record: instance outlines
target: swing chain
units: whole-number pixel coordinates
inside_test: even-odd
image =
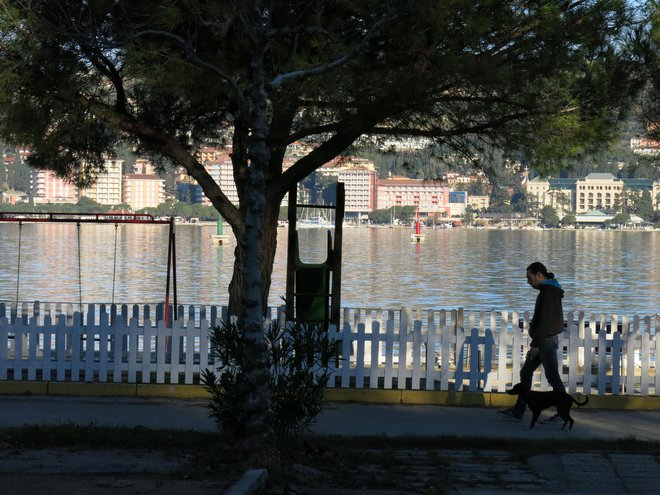
[[[112,299],[111,304],[114,305],[115,299],[115,285],[116,277],[117,255],[117,247],[118,227],[118,223],[115,223],[114,249],[113,264],[112,292]]]
[[[21,258],[22,231],[23,223],[19,221],[19,227],[18,250],[17,271],[16,294],[16,306],[18,309],[19,298],[20,280]]]
[[[82,278],[81,255],[81,226],[80,222],[77,222],[77,230],[78,252],[78,267],[79,289],[79,305],[81,314],[83,314],[82,293]]]

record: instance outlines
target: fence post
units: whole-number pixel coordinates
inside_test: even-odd
[[[341,337],[342,349],[342,362],[340,367],[341,373],[341,388],[348,388],[350,385],[351,357],[352,337],[351,325],[348,321],[344,321],[343,329]]]
[[[378,388],[380,353],[380,346],[381,336],[380,332],[381,326],[381,319],[372,321],[371,332],[371,359],[370,368],[369,387],[373,389]]]
[[[411,388],[414,390],[420,390],[421,368],[421,359],[423,342],[422,339],[422,321],[416,318],[413,323],[412,336],[411,363],[412,367],[411,374]]]
[[[508,380],[507,367],[507,362],[508,348],[510,344],[512,331],[509,330],[509,315],[508,311],[503,311],[501,314],[501,321],[500,326],[494,337],[495,337],[497,357],[497,373],[496,377],[497,383],[497,392],[505,392]]]
[[[578,323],[575,322],[574,315],[571,311],[568,315],[567,323],[568,327],[568,342],[567,346],[568,366],[568,392],[572,394],[576,394],[577,388],[578,364],[579,360],[579,349],[580,345],[578,333]]]
[[[439,339],[434,317],[435,316],[433,311],[429,311],[428,315],[426,347],[425,358],[425,390],[434,390],[437,373],[436,368],[436,356],[440,349],[437,350]]]
[[[614,331],[613,335],[611,352],[612,360],[612,382],[611,391],[612,395],[619,395],[621,390],[621,374],[622,348],[621,333],[618,331]]]
[[[628,332],[625,341],[625,352],[627,364],[626,369],[626,381],[625,390],[627,395],[631,395],[634,394],[636,380],[635,375],[636,336],[638,329],[639,322],[638,318],[633,318],[632,327],[632,331]]]
[[[364,388],[365,360],[365,344],[366,324],[361,322],[357,326],[357,336],[355,356],[355,363],[356,361],[355,370],[356,375],[355,378],[355,388]]]
[[[584,332],[584,357],[583,380],[583,393],[586,395],[590,395],[591,391],[592,377],[592,359],[594,351],[592,342],[593,332],[595,328],[595,316],[593,313],[588,327],[585,323]]]
[[[102,312],[99,316],[99,330],[98,334],[99,338],[99,382],[107,382],[108,368],[111,354],[112,356],[114,343],[111,332],[110,319],[112,315],[107,312]]]
[[[597,377],[598,393],[603,396],[607,390],[607,383],[608,379],[607,374],[607,363],[606,359],[607,355],[606,348],[607,350],[607,336],[605,315],[601,314],[600,321],[600,325],[598,331],[598,375]]]
[[[440,390],[449,391],[450,367],[452,344],[455,334],[452,326],[447,324],[447,314],[446,310],[441,310],[439,318],[439,327],[438,331],[440,336],[440,357],[439,361],[440,371]],[[451,314],[453,316],[453,310]]]
[[[392,389],[393,362],[394,340],[394,321],[390,312],[390,317],[386,322],[385,345],[385,359],[384,382],[384,389]]]
[[[400,312],[398,343],[398,355],[397,378],[397,389],[405,389],[406,385],[407,365],[409,360],[408,349],[409,349],[408,340],[411,334],[411,321],[409,308],[403,307]]]
[[[644,317],[644,327],[646,327],[646,332],[642,328],[641,337],[641,344],[640,355],[641,365],[640,388],[640,393],[643,395],[649,395],[650,348],[650,317]],[[657,355],[656,357],[656,363],[657,361]]]
[[[461,307],[456,314],[457,318],[455,321],[456,336],[455,355],[455,364],[454,383],[455,391],[463,391],[464,352],[465,338],[465,329],[463,325],[463,310]]]

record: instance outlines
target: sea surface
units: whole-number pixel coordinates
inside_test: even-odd
[[[543,261],[566,290],[564,305],[566,311],[583,311],[588,314],[653,315],[660,313],[660,231],[631,232],[599,230],[558,231],[467,229],[425,230],[426,242],[420,244],[410,243],[411,228],[381,229],[361,227],[344,229],[342,277],[342,307],[396,309],[406,306],[427,309],[446,309],[532,311],[536,293],[526,282],[525,269],[532,261]],[[151,304],[164,301],[167,276],[168,226],[162,225],[82,224],[79,231],[75,224],[25,224],[1,223],[0,228],[0,301],[4,302],[123,303]],[[219,246],[211,241],[216,226],[176,225],[176,273],[179,304],[221,305],[228,303],[227,287],[232,275],[235,241]],[[269,301],[272,306],[280,305],[285,292],[287,227],[279,229],[279,240]],[[310,263],[325,260],[327,229],[312,228],[299,230],[302,258]]]

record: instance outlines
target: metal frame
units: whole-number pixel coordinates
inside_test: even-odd
[[[335,209],[335,220],[333,250],[333,262],[330,268],[332,275],[332,281],[330,289],[330,317],[326,324],[330,323],[339,328],[341,305],[341,271],[342,263],[343,221],[345,213],[345,186],[343,182],[337,182],[336,205],[325,205],[299,204],[297,200],[297,184],[290,189],[288,198],[288,242],[286,288],[286,311],[288,320],[296,321],[295,298],[297,290],[295,286],[295,277],[296,269],[295,252],[297,245],[296,237],[297,227],[297,208]]]
[[[169,314],[170,284],[173,289],[173,307],[177,307],[176,259],[175,237],[174,226],[174,216],[166,220],[156,218],[150,214],[118,213],[44,213],[15,211],[17,212],[0,212],[0,222],[37,223],[44,223],[48,222],[59,223],[100,223],[123,224],[169,224],[167,274],[165,304],[165,324],[167,327],[169,320]],[[177,320],[177,311],[175,310],[173,319]]]

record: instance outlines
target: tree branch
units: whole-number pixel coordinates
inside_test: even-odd
[[[118,112],[116,108],[99,102],[91,101],[81,95],[76,99],[81,105],[110,125],[140,138],[147,143],[159,146],[160,152],[185,168],[189,175],[194,178],[206,193],[213,205],[218,210],[231,226],[235,233],[241,233],[244,227],[242,219],[237,208],[233,205],[201,163],[186,149],[170,136],[150,127],[137,122],[129,115]]]
[[[292,166],[282,174],[279,180],[274,184],[275,190],[271,196],[282,198],[289,190],[292,185],[302,180],[312,172],[338,155],[358,139],[363,133],[365,129],[375,125],[376,122],[365,119],[355,119],[351,121],[343,121],[337,133],[307,155],[300,159]]]
[[[327,64],[321,66],[293,71],[285,74],[278,74],[269,84],[270,88],[276,89],[287,81],[293,79],[303,78],[323,74],[332,71],[345,64],[356,56],[368,43],[375,34],[380,26],[387,21],[395,17],[391,10],[371,26],[359,44],[355,46],[341,57]]]
[[[117,42],[117,46],[122,46],[139,38],[153,36],[167,39],[173,42],[181,48],[186,59],[192,64],[205,69],[215,74],[228,83],[234,90],[240,108],[244,108],[245,104],[245,98],[240,88],[235,80],[227,73],[220,68],[200,58],[197,54],[193,46],[182,37],[170,32],[161,30],[147,29],[134,34],[126,39]]]
[[[501,127],[507,123],[533,116],[527,112],[521,112],[505,116],[476,125],[467,126],[450,129],[433,128],[429,129],[394,127],[375,127],[369,130],[368,134],[373,135],[401,135],[434,138],[452,137],[470,134],[474,134]]]

